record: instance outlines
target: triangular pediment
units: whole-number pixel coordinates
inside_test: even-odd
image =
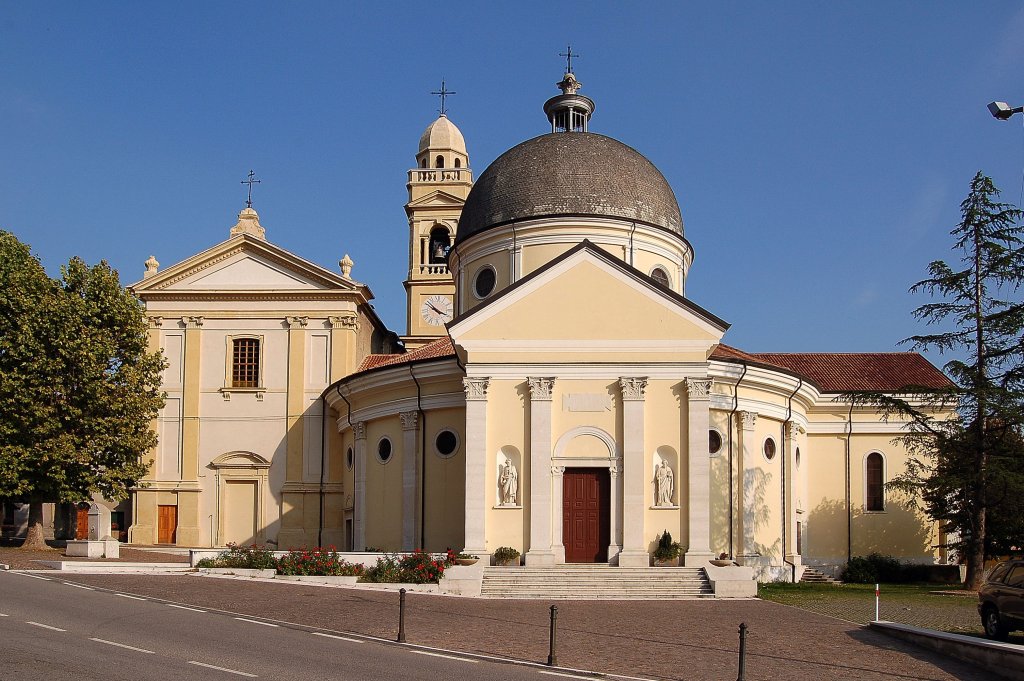
[[[465,200],[444,191],[437,190],[408,203],[406,208],[441,207],[460,207],[465,204]]]
[[[728,325],[720,319],[586,241],[485,303],[452,322],[449,328],[453,341],[468,352],[508,357],[508,353],[543,355],[554,362],[561,354],[579,361],[595,361],[614,355],[618,359],[630,357],[654,361],[701,360],[719,343]]]
[[[150,292],[204,292],[221,291],[244,292],[288,292],[342,290],[353,290],[360,285],[265,241],[248,235],[240,235],[230,239],[133,285],[132,289],[141,295]]]

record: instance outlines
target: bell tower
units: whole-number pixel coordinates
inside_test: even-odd
[[[408,349],[413,350],[446,335],[445,324],[453,318],[455,285],[447,264],[448,250],[453,243],[462,209],[472,185],[472,175],[463,134],[448,118],[444,110],[444,95],[449,94],[442,85],[442,107],[439,117],[428,126],[420,138],[415,167],[408,172],[408,202],[405,207],[410,231],[408,276],[404,283],[407,293],[407,333],[401,338]]]

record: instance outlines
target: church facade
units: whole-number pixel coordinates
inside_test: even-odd
[[[807,564],[831,569],[872,550],[919,562],[942,562],[941,530],[883,484],[903,470],[907,452],[895,440],[905,426],[842,400],[842,392],[947,384],[946,377],[917,353],[751,353],[723,344],[729,324],[685,296],[693,253],[674,193],[660,172],[635,149],[588,129],[594,105],[570,72],[544,107],[551,131],[509,149],[474,180],[464,136],[443,112],[423,133],[408,180],[409,261],[406,330],[399,338],[372,312],[370,290],[352,278],[354,262],[346,255],[334,273],[270,244],[252,206],[243,210],[228,240],[163,271],[152,257],[144,279],[133,286],[152,319],[151,341],[169,360],[163,383],[168,401],[154,426],[160,435],[148,480],[133,493],[131,542],[207,546],[259,542],[285,548],[332,544],[347,550],[458,549],[484,557],[505,546],[519,550],[528,566],[585,562],[647,567],[662,532],[682,544],[684,565],[701,566],[723,555],[767,578],[795,579]]]

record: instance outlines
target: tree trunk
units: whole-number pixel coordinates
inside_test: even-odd
[[[21,548],[28,550],[37,550],[49,548],[45,542],[43,526],[43,502],[35,501],[30,501],[29,508],[28,526],[26,538]]]

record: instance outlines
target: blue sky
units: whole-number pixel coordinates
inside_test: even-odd
[[[0,225],[29,243],[53,274],[72,255],[111,262],[126,284],[139,279],[150,253],[166,267],[225,239],[246,197],[241,181],[251,167],[263,181],[253,194],[269,240],[334,270],[345,252],[355,260],[354,277],[371,285],[379,314],[398,332],[404,332],[406,256],[405,183],[422,129],[437,115],[433,91],[444,77],[453,91],[448,115],[463,131],[477,176],[501,151],[547,130],[541,105],[563,73],[564,61],[557,55],[571,41],[584,92],[598,103],[590,129],[622,140],[653,160],[675,189],[696,258],[688,283],[687,296],[733,324],[725,342],[750,351],[886,351],[920,329],[909,312],[924,300],[905,293],[932,259],[949,257],[950,231],[973,174],[982,169],[1004,190],[1004,201],[1019,202],[1024,161],[1024,116],[998,123],[984,109],[992,99],[1024,104],[1024,6],[1017,2],[807,3],[317,3],[21,3],[0,1]]]

